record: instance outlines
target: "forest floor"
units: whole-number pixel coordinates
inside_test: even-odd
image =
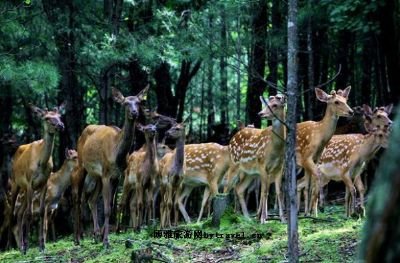
[[[278,220],[271,220],[262,225],[254,220],[248,220],[241,216],[233,213],[226,213],[223,218],[219,230],[208,227],[210,220],[206,220],[199,224],[182,225],[170,232],[165,231],[162,233],[153,228],[144,229],[138,233],[130,231],[120,234],[110,234],[110,241],[111,247],[106,250],[101,243],[96,243],[90,238],[85,238],[80,246],[75,246],[71,237],[66,237],[54,243],[48,242],[45,253],[40,253],[37,247],[30,249],[26,255],[21,255],[20,251],[14,250],[0,253],[0,262],[130,262],[133,253],[136,257],[151,255],[159,260],[158,262],[253,262],[284,262],[285,258],[287,237],[286,236],[287,224],[283,224]],[[324,213],[320,213],[317,220],[310,218],[301,218],[299,222],[299,229],[301,262],[354,262],[364,220],[344,218],[344,210],[342,206],[328,206]],[[181,235],[180,239],[174,239],[175,235]],[[136,262],[153,262],[151,261],[140,260]],[[156,238],[156,234],[163,236]]]

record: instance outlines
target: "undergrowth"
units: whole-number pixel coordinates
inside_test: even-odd
[[[145,251],[155,257],[167,262],[285,262],[287,236],[286,233],[287,225],[282,223],[278,220],[270,220],[265,224],[261,225],[255,219],[249,220],[229,209],[223,216],[219,230],[211,227],[210,218],[198,224],[191,224],[181,225],[171,233],[182,233],[182,239],[167,238],[163,231],[162,237],[154,237],[156,227],[145,228],[138,232],[128,231],[121,234],[110,234],[111,249],[104,249],[101,243],[96,243],[89,237],[85,238],[80,246],[74,246],[72,236],[48,243],[44,253],[40,253],[37,247],[29,249],[27,254],[23,255],[17,250],[12,250],[0,253],[0,262],[130,262],[133,251],[140,252]],[[363,221],[359,219],[348,219],[344,217],[343,207],[332,206],[326,208],[325,212],[320,214],[317,220],[310,218],[300,218],[299,223],[299,229],[301,262],[353,262]],[[191,237],[183,238],[184,234],[192,233]],[[200,232],[207,237],[198,238]],[[194,230],[197,234],[194,239]]]

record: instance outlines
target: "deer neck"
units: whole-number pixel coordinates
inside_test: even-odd
[[[156,154],[157,145],[156,144],[156,137],[154,137],[151,139],[146,136],[146,149],[145,160],[149,162],[150,163],[154,163],[157,161],[156,158],[157,155]]]
[[[176,142],[176,147],[173,164],[173,170],[175,174],[180,175],[182,174],[183,167],[184,161],[184,157],[185,153],[184,151],[185,141],[185,137],[183,134]]]
[[[127,109],[125,111],[125,119],[123,127],[119,134],[119,139],[116,150],[117,154],[116,155],[116,162],[118,167],[122,170],[126,168],[126,155],[128,154],[131,147],[134,139],[135,119],[131,119],[129,116],[129,113]]]
[[[275,118],[272,122],[272,135],[271,139],[275,149],[278,147],[283,147],[285,143],[285,128],[282,122],[286,121],[285,120],[285,113],[283,112],[277,116],[279,118]]]
[[[376,152],[380,147],[379,145],[375,143],[375,136],[372,134],[368,134],[364,135],[363,141],[357,150],[357,153],[361,159],[365,160],[369,160]]]
[[[328,104],[324,117],[320,122],[320,124],[319,133],[322,135],[323,141],[328,142],[335,132],[338,120],[339,117],[335,114],[333,110],[333,106],[332,106]]]
[[[62,189],[65,189],[69,184],[72,172],[74,168],[74,165],[66,160],[60,170],[60,180],[59,184],[61,185]]]
[[[54,141],[55,133],[50,133],[48,129],[47,124],[45,124],[45,128],[43,140],[43,146],[42,150],[40,154],[39,161],[41,167],[44,168],[47,164],[52,154],[52,152],[54,145]]]

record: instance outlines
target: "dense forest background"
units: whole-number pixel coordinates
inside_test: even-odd
[[[59,166],[65,147],[74,147],[81,132],[87,124],[100,123],[121,126],[123,114],[120,108],[111,98],[111,87],[117,87],[125,95],[134,95],[150,83],[147,107],[179,120],[189,117],[189,142],[217,141],[226,144],[237,124],[237,120],[260,127],[260,118],[256,115],[261,108],[259,96],[284,92],[286,86],[287,66],[287,2],[278,0],[228,0],[224,1],[152,0],[106,0],[102,1],[52,0],[27,0],[23,1],[0,1],[0,138],[9,138],[10,133],[16,136],[18,143],[30,142],[41,137],[41,126],[30,110],[29,104],[50,108],[66,101],[66,113],[63,118],[66,128],[57,141],[55,156]],[[366,103],[372,106],[397,102],[400,97],[400,3],[395,0],[349,0],[331,1],[299,0],[299,100],[298,107],[300,120],[319,119],[323,113],[323,105],[315,99],[313,87],[329,82],[323,89],[352,87],[349,105],[354,106]]]

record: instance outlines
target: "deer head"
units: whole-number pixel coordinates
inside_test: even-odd
[[[165,136],[173,139],[176,140],[184,136],[185,136],[185,126],[184,122],[180,123],[177,123],[172,126],[166,133]]]
[[[57,131],[63,131],[64,129],[64,124],[61,120],[61,111],[65,108],[65,104],[61,104],[59,107],[55,107],[52,111],[48,111],[47,109],[41,109],[38,107],[31,105],[31,109],[35,114],[37,116],[43,120],[44,122],[44,126],[46,131],[53,134]]]
[[[286,104],[286,99],[284,95],[278,94],[278,95],[269,97],[268,102],[263,96],[259,96],[261,101],[265,107],[263,110],[258,113],[258,114],[261,118],[265,118],[271,120],[275,118],[278,113],[282,113]]]
[[[389,147],[388,146],[388,140],[390,133],[390,128],[386,128],[380,129],[373,125],[372,122],[368,121],[367,120],[364,124],[366,131],[374,136],[374,143],[378,146],[385,148]]]
[[[363,107],[366,120],[370,122],[374,127],[379,129],[382,128],[389,128],[392,124],[393,123],[388,116],[389,116],[392,110],[393,106],[393,104],[388,105],[384,107],[377,107],[372,111],[371,107],[365,104],[364,103]]]
[[[77,164],[78,159],[78,155],[77,151],[74,151],[76,150],[66,148],[65,150],[65,154],[66,160],[71,161]]]
[[[336,93],[333,89],[329,95],[322,90],[318,88],[315,88],[316,97],[322,102],[328,103],[327,104],[330,109],[331,107],[331,109],[336,116],[349,117],[353,115],[354,113],[352,109],[348,106],[347,102],[349,93],[350,93],[351,88],[350,86],[343,90],[339,89]]]
[[[113,87],[112,90],[112,96],[115,102],[116,102],[124,106],[125,110],[126,113],[129,119],[136,119],[139,115],[139,110],[140,104],[142,101],[146,99],[147,93],[149,89],[149,85],[146,86],[146,87],[135,96],[132,96],[124,97],[121,92],[117,89]]]
[[[156,125],[150,124],[144,126],[139,123],[138,125],[137,123],[137,127],[139,131],[143,132],[146,138],[150,139],[150,140],[154,138],[157,132],[157,128]]]
[[[176,120],[175,119],[158,113],[156,110],[152,111],[149,109],[145,109],[144,112],[145,117],[156,124],[157,128],[161,129],[164,128],[168,127],[175,124],[176,122]]]

